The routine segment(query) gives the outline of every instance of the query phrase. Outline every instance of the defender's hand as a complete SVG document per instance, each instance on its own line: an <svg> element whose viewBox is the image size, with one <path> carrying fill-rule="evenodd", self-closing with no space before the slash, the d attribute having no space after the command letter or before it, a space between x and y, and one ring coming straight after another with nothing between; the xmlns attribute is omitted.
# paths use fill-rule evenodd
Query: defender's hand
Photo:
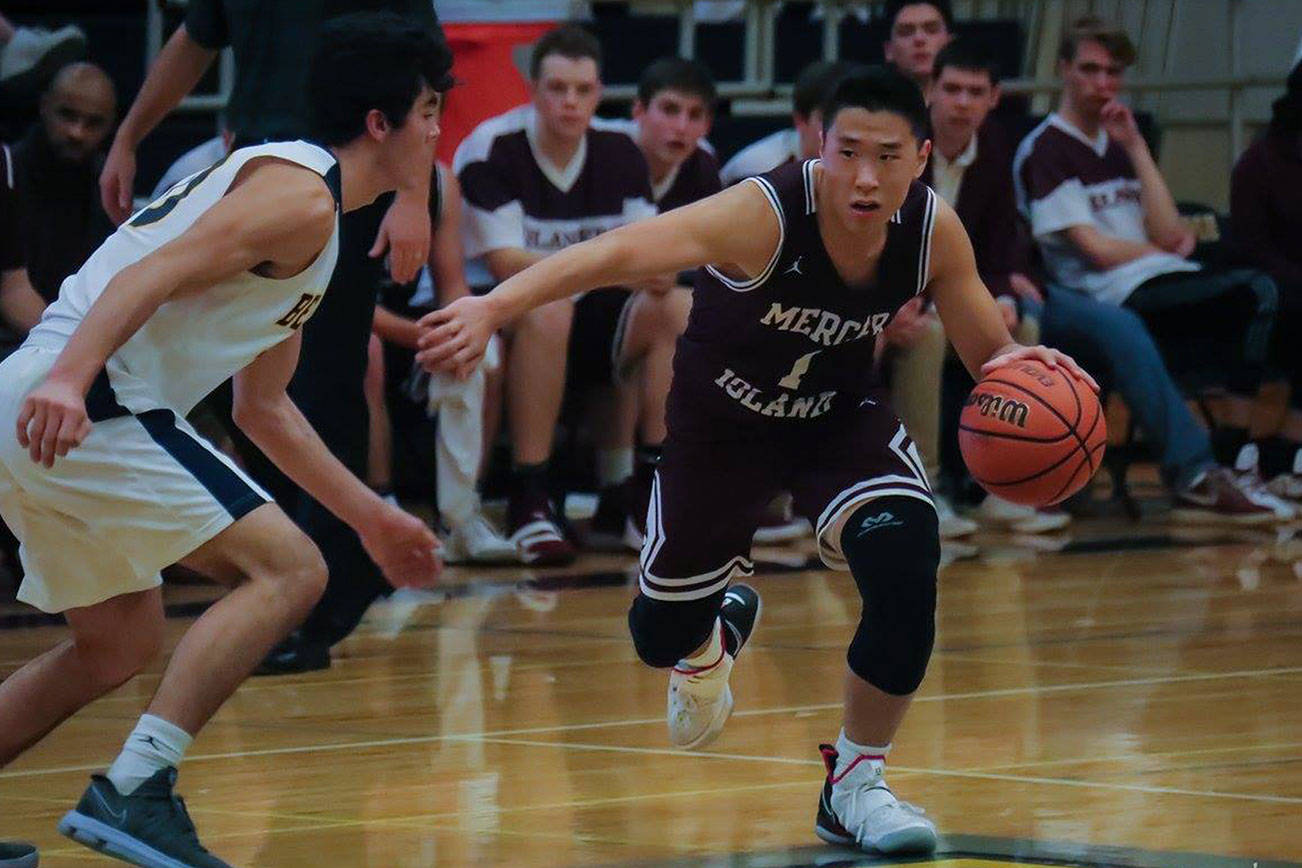
<svg viewBox="0 0 1302 868"><path fill-rule="evenodd" d="M442 570L438 539L424 522L396 507L386 506L372 527L359 535L366 551L382 572L389 583L395 587L431 587L437 582Z"/></svg>
<svg viewBox="0 0 1302 868"><path fill-rule="evenodd" d="M108 154L100 176L99 183L102 206L114 224L120 225L131 215L133 186L136 172L136 156L133 149L120 145L115 142Z"/></svg>
<svg viewBox="0 0 1302 868"><path fill-rule="evenodd" d="M85 406L84 396L76 388L57 381L46 381L31 391L25 399L16 423L16 436L20 445L28 449L32 460L52 468L56 456L66 456L70 450L80 445L92 428Z"/></svg>
<svg viewBox="0 0 1302 868"><path fill-rule="evenodd" d="M399 193L386 212L369 255L374 258L382 256L388 249L390 274L395 283L404 284L411 282L428 257L431 234L431 220L427 204L416 201L412 196Z"/></svg>
<svg viewBox="0 0 1302 868"><path fill-rule="evenodd" d="M467 296L425 316L418 323L422 331L417 343L418 349L416 360L429 372L441 371L462 378L469 376L483 356L490 339L498 328L485 297Z"/></svg>

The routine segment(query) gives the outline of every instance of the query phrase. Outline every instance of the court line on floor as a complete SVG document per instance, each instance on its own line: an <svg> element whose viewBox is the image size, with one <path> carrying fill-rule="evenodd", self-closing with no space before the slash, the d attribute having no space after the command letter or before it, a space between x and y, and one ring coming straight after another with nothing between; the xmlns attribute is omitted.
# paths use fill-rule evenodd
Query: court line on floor
<svg viewBox="0 0 1302 868"><path fill-rule="evenodd" d="M1176 795L1283 804L1302 805L1302 797L1251 794L1103 782L1002 774L974 770L944 769L891 765L891 774L945 777L1108 790L1119 790L1154 795ZM513 744L525 746L662 756L689 757L693 754L669 748L647 748L613 745L598 745L526 740L509 738L482 737L477 739L463 739L489 743ZM763 755L717 754L707 751L694 754L700 757L741 761L822 766L821 760L801 760L794 758Z"/></svg>
<svg viewBox="0 0 1302 868"><path fill-rule="evenodd" d="M432 743L477 737L498 737L560 733L629 726L637 726L663 723L663 716L650 718L631 718L478 733L454 733L308 745L191 755L188 762L230 759ZM1071 692L1247 678L1302 672L1302 667L1287 667L1275 669L1254 670L1122 680L1013 688L922 696L915 698L914 704L1052 694ZM840 702L748 709L733 713L735 717L753 717L837 710L843 708ZM0 779L18 778L101 769L103 764L6 771L0 772Z"/></svg>
<svg viewBox="0 0 1302 868"><path fill-rule="evenodd" d="M977 771L990 772L1064 765L1134 761L1165 758L1172 759L1221 753L1235 753L1249 751L1281 750L1302 748L1302 742L1286 742L1267 744L1237 744L1229 746L1191 750L1149 752L1119 756L1097 756L1012 763L980 767Z"/></svg>

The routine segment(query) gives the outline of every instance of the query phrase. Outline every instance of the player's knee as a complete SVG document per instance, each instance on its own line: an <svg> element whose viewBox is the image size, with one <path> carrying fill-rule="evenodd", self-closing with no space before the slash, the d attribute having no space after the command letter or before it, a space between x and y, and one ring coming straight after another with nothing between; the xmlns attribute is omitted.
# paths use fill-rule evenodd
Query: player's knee
<svg viewBox="0 0 1302 868"><path fill-rule="evenodd" d="M853 513L842 534L842 548L864 601L860 623L846 657L852 672L879 689L894 695L907 695L916 691L925 674L934 643L937 579L940 552L937 517L931 505L913 497L890 497L872 501Z"/></svg>
<svg viewBox="0 0 1302 868"><path fill-rule="evenodd" d="M74 641L85 672L99 691L107 691L123 684L142 671L162 651L163 625L161 619L143 620L122 631L109 640L100 641L82 636L75 637Z"/></svg>
<svg viewBox="0 0 1302 868"><path fill-rule="evenodd" d="M718 615L723 591L705 598L681 602L657 600L640 593L634 600L628 615L629 628L637 654L646 665L658 668L668 668L675 665L710 639L710 632Z"/></svg>
<svg viewBox="0 0 1302 868"><path fill-rule="evenodd" d="M294 567L289 571L288 582L288 589L296 605L306 613L319 601L325 590L329 574L327 565L322 555L315 545L309 545L300 555Z"/></svg>

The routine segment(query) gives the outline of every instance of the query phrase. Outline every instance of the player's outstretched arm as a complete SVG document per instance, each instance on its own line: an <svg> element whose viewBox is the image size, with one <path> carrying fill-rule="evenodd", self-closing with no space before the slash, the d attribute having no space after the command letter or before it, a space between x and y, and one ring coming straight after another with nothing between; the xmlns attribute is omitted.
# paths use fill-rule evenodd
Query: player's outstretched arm
<svg viewBox="0 0 1302 868"><path fill-rule="evenodd" d="M994 299L978 275L970 241L955 212L945 202L937 201L938 210L931 246L931 276L928 287L949 338L968 371L978 380L985 373L1019 358L1032 357L1042 361L1051 368L1064 367L1098 391L1095 381L1067 355L1044 346L1026 347L1014 342Z"/></svg>
<svg viewBox="0 0 1302 868"><path fill-rule="evenodd" d="M285 391L298 362L301 333L268 350L234 377L233 419L280 470L357 532L367 552L394 587L429 585L436 580L442 567L437 554L437 540L423 521L385 502L335 458Z"/></svg>
<svg viewBox="0 0 1302 868"><path fill-rule="evenodd" d="M89 431L83 397L108 358L133 335L164 302L175 295L198 293L228 278L261 265L289 267L308 265L326 244L334 228L335 210L333 199L319 175L303 167L280 162L263 161L245 171L232 190L174 240L117 273L78 325L44 382L27 395L17 422L17 438L35 460L51 467L55 458L79 444Z"/></svg>
<svg viewBox="0 0 1302 868"><path fill-rule="evenodd" d="M628 285L707 264L715 264L744 277L762 273L778 244L780 229L777 218L760 189L753 183L743 183L707 198L659 216L618 228L549 256L508 279L486 296L464 298L423 318L418 360L427 368L463 376L469 373L482 355L490 335L528 310L600 286Z"/></svg>

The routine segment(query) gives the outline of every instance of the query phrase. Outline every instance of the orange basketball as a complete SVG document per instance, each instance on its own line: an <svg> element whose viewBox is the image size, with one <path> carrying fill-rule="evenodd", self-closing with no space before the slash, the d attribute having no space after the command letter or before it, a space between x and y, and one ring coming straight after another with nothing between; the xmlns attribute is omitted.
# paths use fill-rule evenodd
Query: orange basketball
<svg viewBox="0 0 1302 868"><path fill-rule="evenodd" d="M1053 370L1037 360L1020 359L991 372L974 387L966 402L960 420L959 443L965 461L974 478L989 492L1019 504L1041 507L1057 503L1083 488L1101 464L1106 441L1106 423L1098 397L1088 385L1062 369Z"/></svg>

